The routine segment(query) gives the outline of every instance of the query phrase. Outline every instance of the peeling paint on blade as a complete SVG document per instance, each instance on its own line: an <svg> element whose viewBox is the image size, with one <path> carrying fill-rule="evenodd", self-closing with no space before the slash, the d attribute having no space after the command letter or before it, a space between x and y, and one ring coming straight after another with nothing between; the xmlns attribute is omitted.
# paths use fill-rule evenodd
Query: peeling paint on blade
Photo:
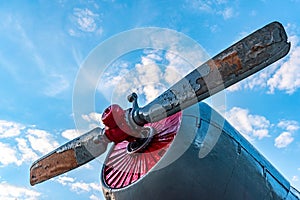
<svg viewBox="0 0 300 200"><path fill-rule="evenodd" d="M110 141L105 137L103 129L97 127L87 133L72 140L51 152L33 163L30 169L30 184L33 185L37 184L54 177L76 168L92 160L102 154L107 149L107 145Z"/></svg>
<svg viewBox="0 0 300 200"><path fill-rule="evenodd" d="M68 171L77 167L78 165L77 161L76 160L75 153L73 149L68 149L70 150L67 150L62 153L56 153L49 155L49 156L42 159L33 164L30 170L30 184L33 185L40 183L53 177Z"/></svg>

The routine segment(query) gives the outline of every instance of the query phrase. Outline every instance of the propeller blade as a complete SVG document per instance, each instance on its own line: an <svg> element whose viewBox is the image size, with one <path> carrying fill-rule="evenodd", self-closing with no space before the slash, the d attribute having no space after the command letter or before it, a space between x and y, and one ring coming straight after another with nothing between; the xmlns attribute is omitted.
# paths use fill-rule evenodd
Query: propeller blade
<svg viewBox="0 0 300 200"><path fill-rule="evenodd" d="M155 122L172 115L179 111L184 109L230 86L255 73L285 56L289 51L290 47L290 43L287 42L287 35L282 25L278 22L273 22L258 30L246 37L220 53L197 68L175 84L162 94L147 105L143 107L135 109L131 116L137 125L141 126L148 123Z"/></svg>
<svg viewBox="0 0 300 200"><path fill-rule="evenodd" d="M104 133L104 129L98 127L70 141L51 152L33 163L30 169L30 184L33 185L40 183L47 180L71 170L76 168L90 161L99 156L106 151L107 145L110 141L106 137Z"/></svg>

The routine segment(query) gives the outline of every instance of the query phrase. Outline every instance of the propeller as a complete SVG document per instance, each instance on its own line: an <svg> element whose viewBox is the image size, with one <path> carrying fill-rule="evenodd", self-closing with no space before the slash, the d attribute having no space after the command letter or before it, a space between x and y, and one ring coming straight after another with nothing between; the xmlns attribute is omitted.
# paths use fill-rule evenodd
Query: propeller
<svg viewBox="0 0 300 200"><path fill-rule="evenodd" d="M134 93L128 96L128 100L134 104L131 109L123 110L119 105L111 105L103 113L102 118L105 128L96 128L56 149L33 163L30 169L30 184L34 185L76 168L92 160L105 152L109 142L119 143L125 140L130 141L130 149L131 153L142 151L149 143L155 132L151 127L143 125L159 121L180 111L230 86L255 73L285 56L289 51L291 45L287 41L287 36L283 27L279 22L273 22L258 30L226 49L191 72L151 102L143 107L139 107L137 103L137 95Z"/></svg>

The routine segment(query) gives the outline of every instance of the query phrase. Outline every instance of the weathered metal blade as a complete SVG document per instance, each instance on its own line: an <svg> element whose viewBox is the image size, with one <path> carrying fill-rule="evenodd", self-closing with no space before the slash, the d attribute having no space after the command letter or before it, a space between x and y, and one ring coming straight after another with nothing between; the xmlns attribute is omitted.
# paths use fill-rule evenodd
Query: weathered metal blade
<svg viewBox="0 0 300 200"><path fill-rule="evenodd" d="M290 43L287 42L287 36L283 27L279 22L273 22L258 30L236 43L206 62L194 70L154 100L144 107L136 109L132 115L134 122L141 126L147 123L158 121L190 106L228 87L253 74L278 60L286 55L289 51L290 47Z"/></svg>
<svg viewBox="0 0 300 200"><path fill-rule="evenodd" d="M106 137L104 133L104 129L98 127L83 135L76 138L61 146L33 163L30 169L30 184L33 185L40 183L51 178L59 175L76 168L90 161L99 156L106 151L107 144L110 142Z"/></svg>

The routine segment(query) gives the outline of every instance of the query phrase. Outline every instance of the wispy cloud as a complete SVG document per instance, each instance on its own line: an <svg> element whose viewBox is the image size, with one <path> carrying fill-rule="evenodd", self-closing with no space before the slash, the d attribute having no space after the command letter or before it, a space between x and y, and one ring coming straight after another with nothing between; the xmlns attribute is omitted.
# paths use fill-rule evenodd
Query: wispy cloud
<svg viewBox="0 0 300 200"><path fill-rule="evenodd" d="M9 184L5 182L1 182L0 185L0 199L7 200L25 199L28 200L38 200L41 195L42 194L34 190L23 187L21 187Z"/></svg>
<svg viewBox="0 0 300 200"><path fill-rule="evenodd" d="M69 34L72 36L81 36L82 33L95 33L101 35L103 31L103 30L100 24L101 20L99 14L94 13L94 12L87 8L81 9L83 8L74 8L72 18L71 18L75 26L74 28L69 29Z"/></svg>
<svg viewBox="0 0 300 200"><path fill-rule="evenodd" d="M225 9L218 12L218 14L222 15L225 20L232 18L234 15L234 11L232 7L229 7L225 8Z"/></svg>
<svg viewBox="0 0 300 200"><path fill-rule="evenodd" d="M225 20L229 19L233 17L238 16L238 12L235 11L233 7L230 7L230 3L226 0L212 0L208 1L204 0L194 0L192 1L187 1L188 5L193 9L200 11L200 12L209 13L213 15L218 15L222 16Z"/></svg>
<svg viewBox="0 0 300 200"><path fill-rule="evenodd" d="M100 184L92 182L89 183L81 181L78 181L74 178L64 175L54 179L53 180L59 183L64 186L68 186L70 189L71 190L77 193L89 192L94 191L101 191L101 187Z"/></svg>
<svg viewBox="0 0 300 200"><path fill-rule="evenodd" d="M237 107L233 107L232 109L227 112L226 113L226 117L229 122L243 135L249 140L252 141L256 139L256 138L261 139L262 139L266 137L270 137L269 133L269 129L271 125L270 121L268 120L263 116L250 114L249 110Z"/></svg>
<svg viewBox="0 0 300 200"><path fill-rule="evenodd" d="M15 34L4 35L2 39L5 39L11 43L9 44L13 44L17 46L19 51L23 52L25 55L29 55L31 56L27 56L33 61L34 65L40 72L44 73L46 68L45 63L39 53L34 42L33 41L31 35L29 35L24 24L24 19L21 18L17 16L11 16L10 14L6 15L3 16L2 25L0 29L4 27L6 29L3 33L13 33ZM19 66L13 66L17 68ZM10 67L14 67L12 66L7 66Z"/></svg>
<svg viewBox="0 0 300 200"><path fill-rule="evenodd" d="M18 59L12 56L13 54L2 51L0 53L0 68L4 68L14 79L15 82L22 83L25 89L30 83L36 91L42 91L42 93L48 96L54 96L68 89L69 81L63 76L56 72L55 74L51 71L58 71L55 68L57 64L49 63L44 56L45 51L49 54L46 50L54 44L44 39L41 43L34 31L32 32L31 28L26 20L18 15L14 16L3 14L3 19L0 23L0 31L4 33L1 37L6 46L10 46L10 51L18 52ZM45 36L49 35L49 30L44 30L42 26L38 33ZM2 30L4 26L6 29ZM14 33L12 34L6 34L8 33ZM34 89L31 86L30 89ZM38 82L38 84L34 83Z"/></svg>
<svg viewBox="0 0 300 200"><path fill-rule="evenodd" d="M64 75L60 74L50 74L52 75L48 75L48 78L47 83L43 91L44 94L51 97L54 97L70 88L70 84L69 81L67 79Z"/></svg>

